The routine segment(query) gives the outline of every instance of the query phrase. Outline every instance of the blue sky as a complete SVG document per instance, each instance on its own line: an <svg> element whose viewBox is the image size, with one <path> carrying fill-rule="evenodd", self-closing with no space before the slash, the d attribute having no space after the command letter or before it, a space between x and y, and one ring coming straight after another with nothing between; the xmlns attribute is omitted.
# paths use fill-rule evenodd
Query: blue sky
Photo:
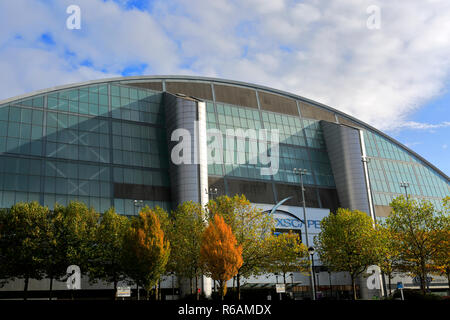
<svg viewBox="0 0 450 320"><path fill-rule="evenodd" d="M448 175L450 170L450 0L420 0L398 1L382 0L270 0L214 0L172 0L16 0L0 1L0 99L58 85L117 76L179 74L217 77L255 83L291 92L324 103L358 118L389 134L424 157ZM81 30L70 30L65 26L69 14L65 11L69 5L78 5L81 11Z"/></svg>

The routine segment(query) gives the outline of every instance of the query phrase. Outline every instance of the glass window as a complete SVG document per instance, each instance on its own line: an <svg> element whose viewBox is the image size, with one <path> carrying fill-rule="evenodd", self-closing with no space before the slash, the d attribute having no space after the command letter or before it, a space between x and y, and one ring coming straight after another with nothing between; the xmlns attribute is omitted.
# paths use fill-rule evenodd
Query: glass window
<svg viewBox="0 0 450 320"><path fill-rule="evenodd" d="M20 108L15 107L11 107L9 111L9 121L11 121L20 122L21 116Z"/></svg>
<svg viewBox="0 0 450 320"><path fill-rule="evenodd" d="M8 125L8 136L10 137L14 137L18 138L20 135L20 125L19 123L11 122Z"/></svg>
<svg viewBox="0 0 450 320"><path fill-rule="evenodd" d="M82 114L88 114L89 112L89 104L85 102L80 102L79 107L79 113Z"/></svg>
<svg viewBox="0 0 450 320"><path fill-rule="evenodd" d="M32 118L33 116L32 123L38 125L42 125L43 119L43 113L42 111L34 110L33 109Z"/></svg>
<svg viewBox="0 0 450 320"><path fill-rule="evenodd" d="M0 106L0 120L8 120L9 107L7 106Z"/></svg>

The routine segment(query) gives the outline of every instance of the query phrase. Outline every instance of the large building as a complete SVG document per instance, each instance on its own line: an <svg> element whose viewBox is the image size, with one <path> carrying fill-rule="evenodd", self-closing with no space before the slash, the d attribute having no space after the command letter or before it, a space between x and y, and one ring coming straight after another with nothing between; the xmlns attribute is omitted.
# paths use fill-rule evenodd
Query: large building
<svg viewBox="0 0 450 320"><path fill-rule="evenodd" d="M79 200L101 212L112 206L121 214L136 215L142 205L160 206L168 210L186 199L205 203L210 196L245 194L250 201L263 207L272 206L285 199L284 207L300 208L302 204L300 178L304 182L306 207L312 212L329 212L341 207L365 211L375 219L389 215L391 198L406 193L415 198L428 199L440 210L442 198L450 194L449 177L422 157L392 138L363 122L330 107L297 95L253 84L211 78L184 76L137 76L94 81L52 88L0 101L0 208L7 208L20 201L37 201L52 208L55 203L66 204L71 200ZM246 136L235 139L232 129L243 129ZM294 173L293 168L307 169L303 176ZM180 152L180 146L193 146ZM218 133L224 136L218 145ZM220 146L219 156L213 146ZM277 221L282 229L283 218Z"/></svg>

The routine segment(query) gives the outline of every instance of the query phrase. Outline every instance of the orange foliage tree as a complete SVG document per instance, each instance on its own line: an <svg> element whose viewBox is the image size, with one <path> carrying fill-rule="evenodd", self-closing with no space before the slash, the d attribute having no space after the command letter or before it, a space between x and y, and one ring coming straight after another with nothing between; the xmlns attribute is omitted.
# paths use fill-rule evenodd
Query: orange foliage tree
<svg viewBox="0 0 450 320"><path fill-rule="evenodd" d="M166 239L156 212L148 207L144 207L139 214L139 216L133 219L130 229L125 238L125 247L124 262L127 274L137 285L141 286L147 291L147 299L149 299L149 293L152 287L156 285L160 277L164 272L169 257L170 251L169 241ZM156 289L155 291L155 297L159 296Z"/></svg>
<svg viewBox="0 0 450 320"><path fill-rule="evenodd" d="M230 226L226 224L223 218L219 215L215 215L213 219L205 230L202 236L202 240L200 252L201 260L206 274L219 283L219 290L222 301L226 293L226 282L236 275L243 262L242 255L242 246L237 245L237 241L232 231Z"/></svg>

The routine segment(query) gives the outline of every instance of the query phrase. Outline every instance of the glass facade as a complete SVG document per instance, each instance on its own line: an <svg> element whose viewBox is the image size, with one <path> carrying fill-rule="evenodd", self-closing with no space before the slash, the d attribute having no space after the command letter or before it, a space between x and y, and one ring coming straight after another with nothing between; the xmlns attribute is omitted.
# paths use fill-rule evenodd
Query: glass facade
<svg viewBox="0 0 450 320"><path fill-rule="evenodd" d="M420 199L425 199L431 202L437 210L442 210L442 199L446 196L450 194L449 184L444 178L420 160L397 145L385 138L373 132L365 130L364 135L367 154L370 160L368 166L371 185L373 192L373 197L375 205L388 205L394 197L401 195L405 195L405 189L399 185L402 182L408 182L407 192L410 196Z"/></svg>
<svg viewBox="0 0 450 320"><path fill-rule="evenodd" d="M133 200L141 200L140 205L160 206L167 209L171 207L167 133L164 110L164 82L170 79L159 79L160 85L141 83L134 85L127 80L75 86L69 89L57 90L0 105L0 207L8 207L17 202L35 200L52 208L55 202L66 205L69 200L80 200L102 212L114 205L119 213L133 215L139 211ZM298 205L299 177L292 172L295 167L309 170L304 178L309 206L336 208L338 201L335 183L321 125L321 116L302 117L300 103L291 97L290 108L285 115L276 107L265 108L259 105L257 89L246 90L254 97L240 96L244 91L232 92L233 85L226 88L235 101L241 100L235 104L216 101L213 80L201 82L201 89L191 95L205 94L207 129L219 129L223 136L223 162L208 165L209 180L217 182L219 193L247 192L260 202L273 202L292 195L296 200L287 204ZM409 182L408 195L430 200L437 208L441 208L441 199L450 194L448 179L394 142L371 130L364 129L370 181L375 205L388 205L392 198L406 192L400 186L400 182ZM254 146L258 144L259 135L245 139L243 150L238 150L238 141L227 136L227 130L251 130L279 130L279 169L275 175L261 175L261 169L269 166L254 158ZM177 89L188 95L193 83L177 81Z"/></svg>
<svg viewBox="0 0 450 320"><path fill-rule="evenodd" d="M71 200L79 200L101 212L114 205L119 213L130 215L136 214L139 208L135 207L134 200L143 200L142 205L159 206L168 209L171 202L151 199L132 199L116 198L114 191L115 184L169 187L167 146L164 125L164 110L161 106L162 93L140 88L132 88L119 84L100 84L53 92L29 99L17 101L0 106L0 207L9 207L16 202L36 200L52 208L56 202L65 205Z"/></svg>
<svg viewBox="0 0 450 320"><path fill-rule="evenodd" d="M249 164L250 142L257 142L252 139L248 139L245 146L245 154L241 155L237 152L237 142L231 147L224 142L224 168L217 164L210 164L208 172L212 175L237 177L248 179L270 180L288 183L300 183L298 176L293 173L293 168L304 168L308 170L308 174L304 178L304 184L331 187L335 186L319 120L303 119L298 116L294 116L227 104L208 102L207 107L207 127L218 129L225 135L227 129L234 129L241 128L245 130L252 129L257 131L261 129L274 130L278 130L279 138L279 171L273 176L260 174L260 169L266 166L259 164ZM239 157L246 158L246 164L226 164L226 159L231 149L236 153L230 157L237 163Z"/></svg>

